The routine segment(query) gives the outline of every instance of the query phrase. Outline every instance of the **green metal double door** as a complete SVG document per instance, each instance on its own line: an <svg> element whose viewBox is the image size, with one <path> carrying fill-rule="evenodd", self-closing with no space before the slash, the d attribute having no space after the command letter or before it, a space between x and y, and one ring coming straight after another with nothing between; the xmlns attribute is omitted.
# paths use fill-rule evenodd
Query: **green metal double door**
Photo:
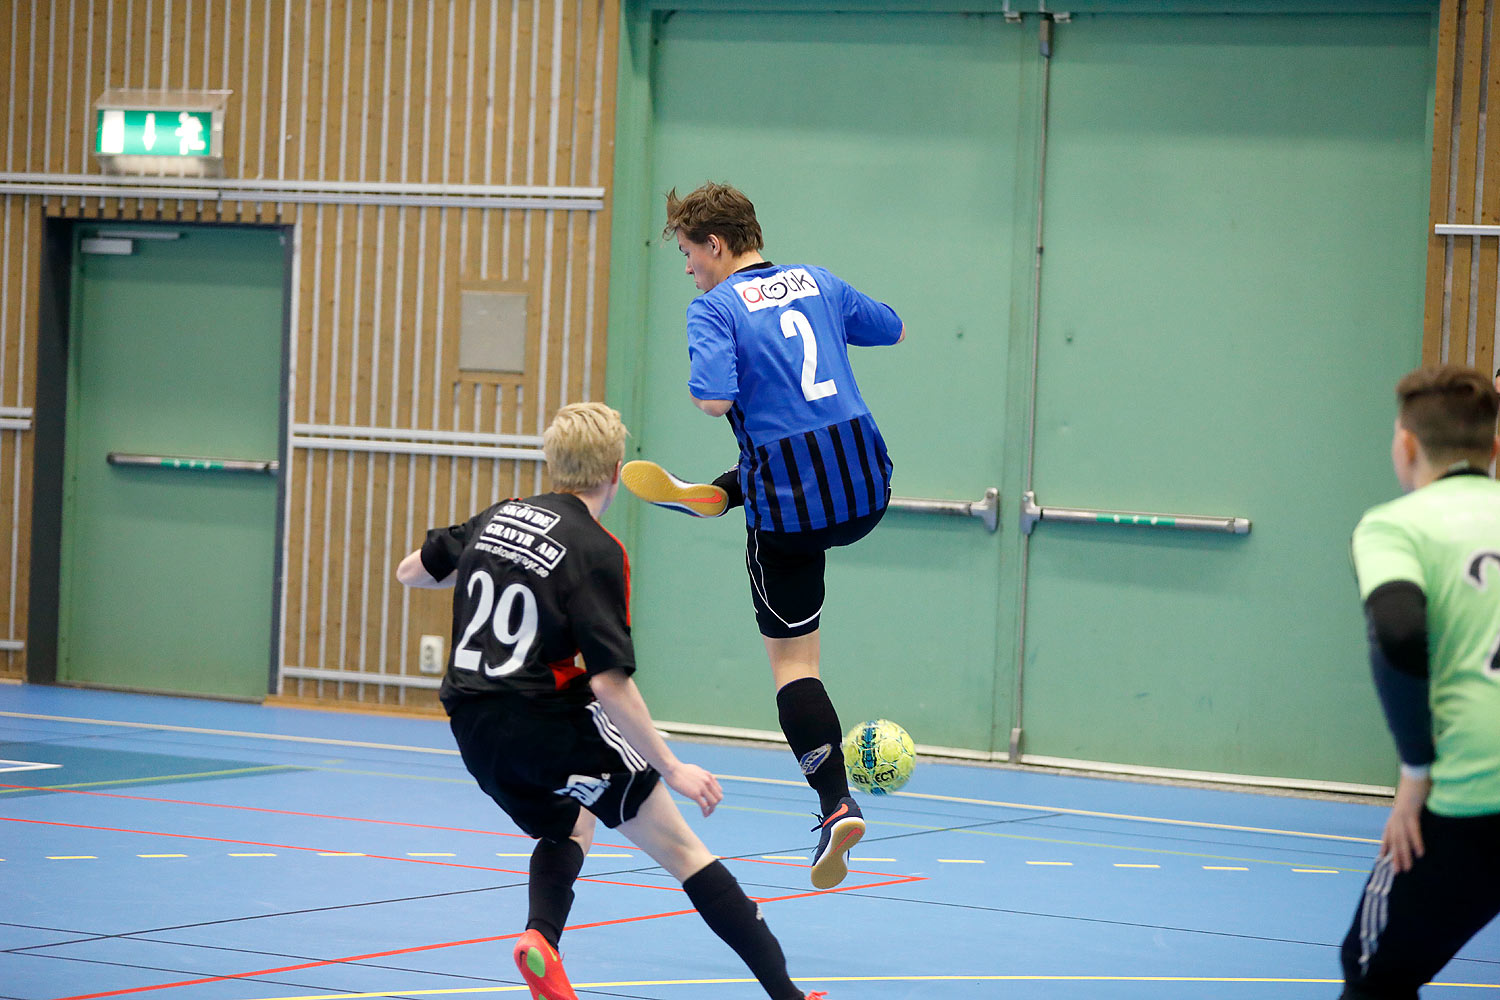
<svg viewBox="0 0 1500 1000"><path fill-rule="evenodd" d="M277 589L278 485L275 464L281 454L287 288L286 248L279 228L80 224L75 225L69 340L57 678L63 682L123 689L235 698L263 698L270 689Z"/></svg>
<svg viewBox="0 0 1500 1000"><path fill-rule="evenodd" d="M853 368L892 451L896 495L971 501L999 486L1003 518L994 535L976 521L893 511L869 539L830 555L823 632L824 678L847 720L897 717L921 743L1003 753L1018 721L1028 756L1387 784L1391 759L1363 669L1359 613L1347 579L1347 534L1361 509L1392 494L1385 456L1390 385L1419 355L1432 56L1430 16L1078 16L1053 28L1051 66L1043 65L1036 17L900 13L741 13L698 8L651 19L647 237L660 230L663 194L714 179L737 184L755 201L772 261L819 263L898 309L909 339L893 349L854 349ZM643 511L633 521L642 681L660 718L775 731L775 711L743 571L744 526ZM675 246L651 240L641 253L648 301L634 444L681 475L714 476L736 456L730 431L688 404L682 311L695 293ZM1250 516L1256 526L1248 538L1039 523L1026 544L1018 515L1029 462L1044 505ZM1037 279L1037 197L1046 106L1045 252ZM1032 393L1037 407L1034 453L1028 431Z"/></svg>

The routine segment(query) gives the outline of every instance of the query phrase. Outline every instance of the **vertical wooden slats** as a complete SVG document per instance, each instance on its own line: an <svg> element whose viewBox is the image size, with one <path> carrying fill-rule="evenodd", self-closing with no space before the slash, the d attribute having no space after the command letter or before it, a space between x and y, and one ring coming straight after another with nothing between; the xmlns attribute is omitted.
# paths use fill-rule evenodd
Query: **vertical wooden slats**
<svg viewBox="0 0 1500 1000"><path fill-rule="evenodd" d="M246 178L600 186L610 177L613 78L619 4L613 0L451 0L433 5L371 0L42 0L0 7L0 102L10 105L0 139L0 162L7 171L97 172L90 115L94 99L107 88L230 89L224 150L227 175ZM289 422L536 434L557 405L602 389L608 227L595 212L179 202L132 198L44 199L11 196L0 207L0 405L31 405L33 360L38 257L44 216L291 225L296 232ZM502 496L532 492L542 484L537 463L294 449L285 458L281 652L286 665L394 676L414 673L418 636L448 633L448 595L409 592L392 581L392 566L434 525L451 523ZM542 332L519 383L455 382L459 283L467 279L527 282ZM0 433L0 543L0 638L24 638L31 460L28 433ZM286 685L288 692L430 707L433 693L383 685L310 681ZM25 654L0 654L0 676L20 676Z"/></svg>
<svg viewBox="0 0 1500 1000"><path fill-rule="evenodd" d="M1494 52L1496 0L1443 0L1439 17L1434 135L1429 223L1500 225L1500 60ZM1423 363L1454 362L1492 371L1500 338L1500 236L1440 236L1429 233L1423 340Z"/></svg>

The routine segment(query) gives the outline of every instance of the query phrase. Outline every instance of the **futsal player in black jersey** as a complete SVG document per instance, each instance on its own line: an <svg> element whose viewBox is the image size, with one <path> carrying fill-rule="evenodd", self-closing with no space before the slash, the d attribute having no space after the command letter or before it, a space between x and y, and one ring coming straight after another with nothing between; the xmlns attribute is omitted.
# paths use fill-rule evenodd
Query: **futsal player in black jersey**
<svg viewBox="0 0 1500 1000"><path fill-rule="evenodd" d="M723 797L719 784L707 770L679 760L662 739L631 676L636 668L630 630L628 557L618 540L597 522L617 494L626 430L617 412L601 403L578 403L561 408L544 433L544 449L555 492L497 503L462 524L430 530L422 546L402 559L396 574L403 585L455 588L452 650L440 695L464 763L481 788L537 843L530 859L528 927L515 946L514 959L535 1000L576 1000L556 950L572 904L574 885L593 839L596 818L627 836L677 879L709 927L737 952L773 1000L805 1000L789 978L781 946L737 881L692 832L660 781L697 804L707 817Z"/></svg>

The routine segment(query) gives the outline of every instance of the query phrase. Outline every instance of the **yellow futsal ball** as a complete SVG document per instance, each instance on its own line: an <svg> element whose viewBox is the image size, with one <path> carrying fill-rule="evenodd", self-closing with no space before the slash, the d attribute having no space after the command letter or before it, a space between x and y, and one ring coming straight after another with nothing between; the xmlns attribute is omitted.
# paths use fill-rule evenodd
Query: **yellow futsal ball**
<svg viewBox="0 0 1500 1000"><path fill-rule="evenodd" d="M903 787L910 777L917 761L913 740L900 725L884 719L861 722L850 730L843 740L842 749L846 771L851 785L858 790L873 795L889 794Z"/></svg>

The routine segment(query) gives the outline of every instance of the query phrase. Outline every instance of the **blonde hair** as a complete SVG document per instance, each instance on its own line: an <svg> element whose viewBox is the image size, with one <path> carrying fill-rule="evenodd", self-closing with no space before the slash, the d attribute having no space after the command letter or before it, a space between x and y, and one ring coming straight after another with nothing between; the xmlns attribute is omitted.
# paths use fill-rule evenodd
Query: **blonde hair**
<svg viewBox="0 0 1500 1000"><path fill-rule="evenodd" d="M618 411L600 402L580 402L566 405L559 409L543 435L543 448L554 489L564 492L577 492L590 490L609 482L624 454L624 442L628 432Z"/></svg>

